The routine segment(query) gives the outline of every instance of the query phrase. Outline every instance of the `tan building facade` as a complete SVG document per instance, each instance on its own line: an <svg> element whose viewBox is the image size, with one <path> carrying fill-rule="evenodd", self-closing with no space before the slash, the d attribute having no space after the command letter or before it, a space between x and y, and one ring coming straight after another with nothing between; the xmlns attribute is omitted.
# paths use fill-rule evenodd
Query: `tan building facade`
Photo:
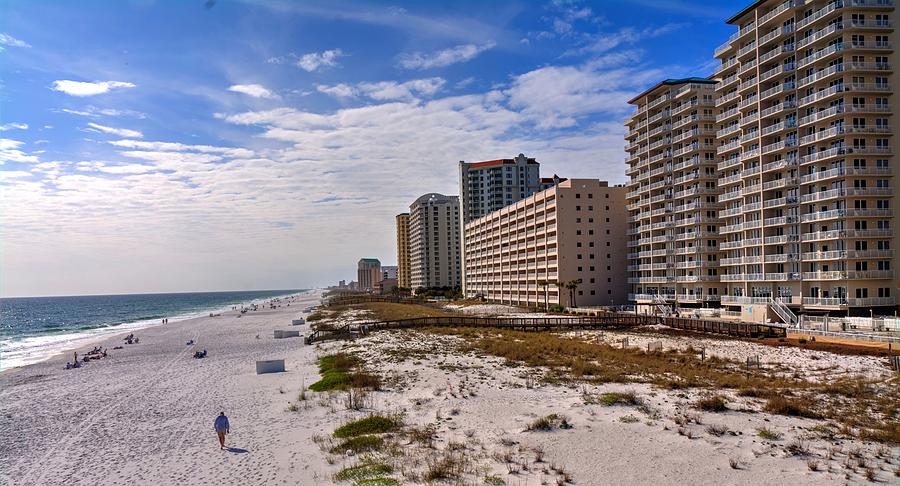
<svg viewBox="0 0 900 486"><path fill-rule="evenodd" d="M411 288L410 271L409 236L409 213L401 213L396 216L397 248L397 286L403 288Z"/></svg>
<svg viewBox="0 0 900 486"><path fill-rule="evenodd" d="M893 2L882 0L783 1L757 1L727 21L738 29L714 54L722 62L717 70L718 146L722 211L721 278L726 287L721 301L731 316L752 320L773 319L794 323L798 313L843 315L892 314L896 308L898 291L894 245L896 164L893 155L896 128L892 113L897 62Z"/></svg>
<svg viewBox="0 0 900 486"><path fill-rule="evenodd" d="M429 193L420 197L410 206L409 219L409 237L410 285L412 289L438 287L459 287L461 282L460 219L460 205L458 196L447 196L435 193Z"/></svg>
<svg viewBox="0 0 900 486"><path fill-rule="evenodd" d="M627 195L628 225L628 280L632 290L630 300L640 305L653 303L682 307L699 307L718 306L723 288L719 280L720 238L717 196L720 191L717 186L715 80L701 78L665 80L629 101L637 109L627 121L627 174L630 178Z"/></svg>
<svg viewBox="0 0 900 486"><path fill-rule="evenodd" d="M626 267L626 242L622 235L626 233L625 186L609 186L607 182L590 179L571 179L469 222L466 226L465 256L467 281L466 297L480 296L490 301L519 305L542 306L546 300L549 304L569 305L569 290L557 288L552 282L581 281L574 295L577 306L618 305L626 303L628 293Z"/></svg>

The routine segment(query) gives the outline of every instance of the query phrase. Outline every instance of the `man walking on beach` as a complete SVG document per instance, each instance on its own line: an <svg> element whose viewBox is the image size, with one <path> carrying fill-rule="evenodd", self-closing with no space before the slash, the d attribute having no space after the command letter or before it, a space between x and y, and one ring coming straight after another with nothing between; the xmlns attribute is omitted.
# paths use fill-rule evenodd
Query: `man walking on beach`
<svg viewBox="0 0 900 486"><path fill-rule="evenodd" d="M214 423L214 427L218 436L220 444L220 449L224 449L225 435L230 432L230 427L228 419L225 415L224 412L220 412L220 415L215 419Z"/></svg>

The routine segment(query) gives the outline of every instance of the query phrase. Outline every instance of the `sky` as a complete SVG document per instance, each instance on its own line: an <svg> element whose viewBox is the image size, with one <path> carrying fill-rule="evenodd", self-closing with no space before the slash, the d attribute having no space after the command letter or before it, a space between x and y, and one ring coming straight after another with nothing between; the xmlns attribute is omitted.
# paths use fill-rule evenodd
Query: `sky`
<svg viewBox="0 0 900 486"><path fill-rule="evenodd" d="M0 296L17 296L303 288L355 279L358 258L377 257L385 264L396 264L395 216L423 193L459 194L457 161L493 160L523 153L540 161L542 174L625 182L623 120L631 111L627 99L666 78L710 75L716 66L712 53L735 29L723 21L748 3L718 0L384 2L251 0L5 1L0 1Z"/></svg>

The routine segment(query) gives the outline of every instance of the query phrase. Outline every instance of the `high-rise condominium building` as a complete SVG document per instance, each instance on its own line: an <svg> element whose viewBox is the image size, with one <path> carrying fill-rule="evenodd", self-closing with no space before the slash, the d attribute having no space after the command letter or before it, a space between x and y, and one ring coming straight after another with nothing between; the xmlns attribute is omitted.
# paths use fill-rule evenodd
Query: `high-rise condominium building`
<svg viewBox="0 0 900 486"><path fill-rule="evenodd" d="M717 195L716 134L715 80L701 78L667 79L629 101L637 109L627 121L627 173L630 177L627 196L628 224L628 270L632 293L629 299L639 304L665 304L691 307L717 305L722 289L718 275L720 243Z"/></svg>
<svg viewBox="0 0 900 486"><path fill-rule="evenodd" d="M435 193L429 193L420 197L410 206L409 225L410 284L412 289L435 287L459 287L461 282L460 253L460 212L458 196L447 196Z"/></svg>
<svg viewBox="0 0 900 486"><path fill-rule="evenodd" d="M533 158L529 158L520 153L515 159L502 159L471 163L459 162L462 209L465 223L511 204L541 190L541 182L539 172L539 163Z"/></svg>
<svg viewBox="0 0 900 486"><path fill-rule="evenodd" d="M358 288L361 290L373 290L378 282L381 280L381 267L379 259L367 258L363 258L358 261Z"/></svg>
<svg viewBox="0 0 900 486"><path fill-rule="evenodd" d="M411 285L410 276L409 233L409 213L401 213L396 216L397 238L397 273L398 287L409 289Z"/></svg>
<svg viewBox="0 0 900 486"><path fill-rule="evenodd" d="M468 297L482 296L491 301L521 305L541 306L545 303L569 306L569 289L559 289L554 283L581 280L574 292L575 304L581 306L625 304L627 298L626 243L622 235L626 232L625 186L610 187L607 182L589 179L570 179L466 224L466 293Z"/></svg>
<svg viewBox="0 0 900 486"><path fill-rule="evenodd" d="M721 277L727 289L722 301L732 315L755 320L777 317L784 321L794 321L796 312L866 314L889 311L897 304L893 220L896 163L892 156L896 127L892 121L893 87L897 84L893 1L887 0L759 0L727 20L738 29L714 54L722 62L717 70L718 146L723 226Z"/></svg>

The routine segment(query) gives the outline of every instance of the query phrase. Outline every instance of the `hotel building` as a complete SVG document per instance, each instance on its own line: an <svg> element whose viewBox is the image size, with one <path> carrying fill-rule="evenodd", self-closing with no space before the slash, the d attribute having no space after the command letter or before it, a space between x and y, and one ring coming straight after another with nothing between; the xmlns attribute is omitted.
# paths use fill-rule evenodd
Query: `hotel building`
<svg viewBox="0 0 900 486"><path fill-rule="evenodd" d="M626 232L625 186L610 187L607 182L590 179L571 179L476 219L466 224L465 262L467 279L466 297L481 296L490 301L518 305L540 306L545 303L569 305L569 290L557 288L553 282L565 282L580 279L581 283L575 293L575 301L578 306L626 304L627 295L626 274L626 242L621 236Z"/></svg>
<svg viewBox="0 0 900 486"><path fill-rule="evenodd" d="M717 179L715 122L717 111L715 100L715 80L701 78L667 79L628 101L637 108L626 122L628 191L626 196L628 216L628 280L632 290L629 300L640 304L663 304L667 306L694 307L718 306L723 289L718 273L721 243Z"/></svg>
<svg viewBox="0 0 900 486"><path fill-rule="evenodd" d="M460 190L464 223L468 222L509 205L517 201L542 190L539 172L539 163L533 158L529 158L520 153L515 159L502 159L473 163L459 162L460 179Z"/></svg>
<svg viewBox="0 0 900 486"><path fill-rule="evenodd" d="M367 291L375 289L376 285L381 279L381 267L379 259L363 258L358 261L358 286L359 290Z"/></svg>
<svg viewBox="0 0 900 486"><path fill-rule="evenodd" d="M748 320L778 319L796 323L797 313L868 315L872 312L890 314L898 302L893 216L896 163L893 157L895 127L892 112L896 60L892 0L759 0L727 20L738 29L714 54L722 62L716 71L717 147L722 227L720 278L725 287L721 302L728 309L726 314Z"/></svg>
<svg viewBox="0 0 900 486"><path fill-rule="evenodd" d="M429 193L420 197L410 206L408 230L409 234L410 287L414 289L436 287L459 287L461 282L460 220L459 200L458 196L447 196L435 193Z"/></svg>
<svg viewBox="0 0 900 486"><path fill-rule="evenodd" d="M402 288L411 288L410 273L409 238L409 213L401 213L396 216L397 238L397 274L398 286Z"/></svg>

